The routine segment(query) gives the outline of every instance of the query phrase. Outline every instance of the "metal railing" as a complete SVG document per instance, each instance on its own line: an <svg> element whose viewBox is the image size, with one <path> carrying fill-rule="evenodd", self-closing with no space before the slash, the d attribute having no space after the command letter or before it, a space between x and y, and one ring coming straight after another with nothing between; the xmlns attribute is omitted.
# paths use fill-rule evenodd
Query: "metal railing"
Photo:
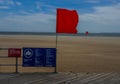
<svg viewBox="0 0 120 84"><path fill-rule="evenodd" d="M20 58L16 57L15 58L14 56L15 60L15 63L13 64L14 63L10 64L11 63L7 64L1 64L0 62L0 66L15 66L15 73L18 73L18 66L22 66L22 64L18 64L18 59ZM12 59L13 57L7 57L9 56L5 55L0 55L0 59L6 58L7 60L8 58ZM10 48L0 48L0 51L5 50L5 51L9 49ZM21 49L22 49L22 48L21 47Z"/></svg>
<svg viewBox="0 0 120 84"><path fill-rule="evenodd" d="M43 72L47 73L46 72L48 73L51 72L55 72L55 67L23 67L23 66L22 62L23 58L22 52L21 53L21 57L9 57L8 52L10 48L0 48L0 73L7 73L5 72L9 73L13 72L11 73L30 73L39 72L37 73L41 72L39 73ZM19 48L22 50L20 51L23 51L23 48Z"/></svg>

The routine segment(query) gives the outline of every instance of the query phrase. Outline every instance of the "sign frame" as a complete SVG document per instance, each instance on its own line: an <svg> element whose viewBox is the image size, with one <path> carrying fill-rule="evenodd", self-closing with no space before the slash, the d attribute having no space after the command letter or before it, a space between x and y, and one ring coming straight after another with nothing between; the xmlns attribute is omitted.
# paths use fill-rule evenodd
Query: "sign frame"
<svg viewBox="0 0 120 84"><path fill-rule="evenodd" d="M21 48L8 48L8 57L21 57Z"/></svg>
<svg viewBox="0 0 120 84"><path fill-rule="evenodd" d="M56 48L23 48L23 67L56 67Z"/></svg>

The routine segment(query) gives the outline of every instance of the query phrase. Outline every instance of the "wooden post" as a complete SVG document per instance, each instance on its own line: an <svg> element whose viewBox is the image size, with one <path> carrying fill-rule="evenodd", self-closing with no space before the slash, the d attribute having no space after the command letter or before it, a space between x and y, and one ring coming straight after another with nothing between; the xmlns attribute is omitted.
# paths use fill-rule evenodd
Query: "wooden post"
<svg viewBox="0 0 120 84"><path fill-rule="evenodd" d="M16 69L15 73L18 73L18 57L16 57Z"/></svg>

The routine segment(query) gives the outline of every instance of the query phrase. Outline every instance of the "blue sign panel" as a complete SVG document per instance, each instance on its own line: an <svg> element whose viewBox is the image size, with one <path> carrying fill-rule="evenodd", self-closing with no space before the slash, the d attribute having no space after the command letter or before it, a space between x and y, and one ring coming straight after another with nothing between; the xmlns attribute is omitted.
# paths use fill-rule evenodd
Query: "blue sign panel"
<svg viewBox="0 0 120 84"><path fill-rule="evenodd" d="M36 48L35 51L35 66L39 66L44 67L45 65L45 49L43 48Z"/></svg>
<svg viewBox="0 0 120 84"><path fill-rule="evenodd" d="M29 66L34 67L32 66L38 67L36 66L41 67L55 67L56 65L56 48L23 48L23 66Z"/></svg>
<svg viewBox="0 0 120 84"><path fill-rule="evenodd" d="M56 65L56 49L52 49L48 48L47 50L46 48L46 57L45 66L48 67L55 67Z"/></svg>
<svg viewBox="0 0 120 84"><path fill-rule="evenodd" d="M30 48L24 48L23 51L23 66L34 66L35 62L34 64L35 58L35 54L34 56L35 52L34 54L34 49Z"/></svg>

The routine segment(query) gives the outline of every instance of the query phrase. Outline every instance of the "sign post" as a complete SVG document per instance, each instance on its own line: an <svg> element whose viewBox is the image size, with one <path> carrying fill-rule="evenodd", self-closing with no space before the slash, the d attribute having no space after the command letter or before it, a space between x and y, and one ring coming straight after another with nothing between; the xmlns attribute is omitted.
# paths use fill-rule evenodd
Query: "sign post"
<svg viewBox="0 0 120 84"><path fill-rule="evenodd" d="M18 73L18 57L16 57L16 73Z"/></svg>
<svg viewBox="0 0 120 84"><path fill-rule="evenodd" d="M21 57L21 48L9 48L8 51L8 57L16 57L16 68L15 72L18 73L18 57Z"/></svg>

